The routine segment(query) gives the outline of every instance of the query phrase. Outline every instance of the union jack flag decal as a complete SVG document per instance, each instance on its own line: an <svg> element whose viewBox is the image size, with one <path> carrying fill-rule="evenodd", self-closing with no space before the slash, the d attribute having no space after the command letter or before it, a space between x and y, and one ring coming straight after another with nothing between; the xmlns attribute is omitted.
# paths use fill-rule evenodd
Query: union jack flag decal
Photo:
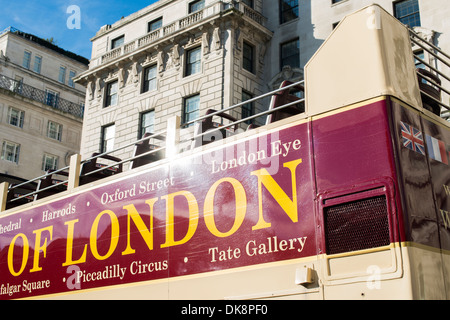
<svg viewBox="0 0 450 320"><path fill-rule="evenodd" d="M405 123L401 122L400 121L401 127L401 131L403 143L403 146L407 148L425 156L425 151L424 140L422 132L415 128Z"/></svg>

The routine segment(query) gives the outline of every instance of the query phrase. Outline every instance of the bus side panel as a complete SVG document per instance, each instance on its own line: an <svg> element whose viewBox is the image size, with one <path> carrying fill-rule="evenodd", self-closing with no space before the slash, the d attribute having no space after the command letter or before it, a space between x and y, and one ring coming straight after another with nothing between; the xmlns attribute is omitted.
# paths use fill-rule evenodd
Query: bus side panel
<svg viewBox="0 0 450 320"><path fill-rule="evenodd" d="M297 285L297 268L301 276L306 266L313 275L316 271L316 224L311 136L311 125L308 119L287 122L271 131L259 129L247 139L219 142L197 152L180 156L159 166L145 168L86 188L53 201L45 202L16 213L0 217L3 232L0 236L0 300L66 293L81 293L96 289L108 290L108 298L131 298L128 290L122 290L125 285L139 285L133 298L153 298L159 294L161 298L222 298L232 296L248 297L292 295L318 293L318 278L314 277L314 283L306 282L306 287ZM27 290L31 282L39 289ZM280 276L276 270L288 272Z"/></svg>
<svg viewBox="0 0 450 320"><path fill-rule="evenodd" d="M381 100L370 104L352 109L313 121L314 147L317 188L319 194L326 198L328 194L341 194L357 192L379 187L390 183L393 198L397 188L396 179L396 172L391 140L386 100ZM397 225L398 221L395 217L391 222L396 225L391 228L391 242L400 242L403 238ZM391 210L401 210L400 206L396 199L390 199Z"/></svg>
<svg viewBox="0 0 450 320"><path fill-rule="evenodd" d="M374 100L347 108L341 112L319 117L313 121L314 150L317 188L318 192L318 210L323 231L320 247L325 254L323 271L325 299L339 299L347 297L385 298L390 297L399 299L412 297L407 277L403 277L403 268L402 255L399 245L404 235L400 230L401 204L398 197L398 187L389 118L389 104L386 97ZM369 282L371 274L375 270L383 282L376 291ZM345 297L338 293L345 289Z"/></svg>
<svg viewBox="0 0 450 320"><path fill-rule="evenodd" d="M434 120L424 116L422 119L425 143L428 156L428 161L431 178L438 227L439 231L439 235L442 252L443 270L446 288L447 298L449 294L450 284L449 274L450 276L450 184L450 170L449 166L450 158L450 132L449 127L440 124L438 120Z"/></svg>
<svg viewBox="0 0 450 320"><path fill-rule="evenodd" d="M393 135L398 162L399 180L404 211L404 220L406 239L411 267L414 295L414 299L428 299L445 298L445 290L442 275L442 258L439 251L440 243L438 217L434 201L435 197L433 189L433 183L430 173L429 160L429 153L427 149L427 133L431 134L430 127L424 132L420 113L402 104L396 100L392 100L392 117ZM448 176L448 173L435 171L434 175ZM439 183L444 185L443 180ZM432 167L437 165L432 163ZM442 185L440 189L445 189Z"/></svg>

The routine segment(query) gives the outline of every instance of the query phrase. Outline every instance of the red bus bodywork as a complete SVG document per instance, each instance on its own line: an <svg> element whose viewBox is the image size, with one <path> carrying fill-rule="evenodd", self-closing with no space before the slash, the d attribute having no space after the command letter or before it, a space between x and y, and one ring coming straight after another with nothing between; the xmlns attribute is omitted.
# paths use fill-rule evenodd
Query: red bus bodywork
<svg viewBox="0 0 450 320"><path fill-rule="evenodd" d="M104 297L99 292L121 298L179 298L184 296L203 298L258 298L281 297L310 298L447 298L447 280L450 219L450 174L448 169L450 136L448 123L428 112L424 112L392 95L384 94L324 112L298 115L192 151L91 184L40 202L8 211L0 219L0 299L8 299L47 296L64 293L79 293L83 297Z"/></svg>

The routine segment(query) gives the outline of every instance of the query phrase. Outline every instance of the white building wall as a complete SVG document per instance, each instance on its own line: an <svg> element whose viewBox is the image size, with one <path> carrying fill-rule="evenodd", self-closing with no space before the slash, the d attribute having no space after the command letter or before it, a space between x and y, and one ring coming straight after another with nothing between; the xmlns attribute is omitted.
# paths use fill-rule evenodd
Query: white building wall
<svg viewBox="0 0 450 320"><path fill-rule="evenodd" d="M77 83L72 87L68 85L69 73L72 69L77 75L85 71L88 66L51 49L11 32L6 32L0 35L0 134L0 154L5 140L20 145L19 159L17 163L0 158L0 173L25 179L31 179L44 174L43 165L44 153L58 158L58 168L67 166L70 154L79 153L82 127L82 118L75 115L85 100L85 87ZM62 105L52 106L42 102L36 101L37 97L45 97L46 89L59 94L58 101L67 100L69 108L73 107L73 114L62 109ZM8 117L10 107L24 112L23 127L10 125ZM61 138L58 140L48 137L48 128L49 120L62 126ZM23 60L25 50L31 54L30 64L29 68L24 67ZM64 83L59 82L59 72L60 66L66 67L66 75ZM35 56L41 57L41 68L39 73L34 70ZM23 96L25 91L29 93L28 98ZM35 95L35 100L31 95L32 91Z"/></svg>
<svg viewBox="0 0 450 320"><path fill-rule="evenodd" d="M333 25L339 22L343 17L364 7L375 3L380 5L389 13L394 14L394 1L390 0L343 0L333 5L332 0L311 0L299 1L299 18L291 21L284 24L280 24L279 13L279 1L267 0L263 0L263 14L268 18L268 28L274 32L266 58L266 65L269 71L265 79L269 82L281 71L279 62L280 50L280 44L294 38L298 37L300 41L300 66L303 68L323 42L331 33L333 29ZM446 0L419 0L420 12L422 27L437 32L436 44L445 51L450 52L450 34L449 30L450 20L450 9Z"/></svg>
<svg viewBox="0 0 450 320"><path fill-rule="evenodd" d="M88 85L88 92L86 103L87 108L82 140L82 154L85 158L100 150L102 127L111 124L115 124L115 135L114 146L118 147L136 140L139 134L139 120L141 112L155 110L155 133L165 130L167 120L174 115L183 116L184 99L196 94L200 95L200 115L204 115L207 109L219 110L242 101L242 89L256 95L265 91L263 78L264 64L260 57L271 34L268 30L248 17L217 0L207 0L202 16L188 15L189 1L161 1L125 18L110 26L103 27L92 40L94 53L89 70L80 79ZM185 75L187 51L197 47L201 47L201 72L189 76ZM147 35L148 22L163 16L163 27L160 31L159 38L138 50L141 38ZM152 64L157 64L157 90L142 93L144 69ZM255 71L252 73L242 69L243 45L244 41L252 45L254 49ZM109 82L119 80L118 105L105 108L105 89ZM111 55L111 40L125 34L125 43L121 52L118 56ZM116 154L123 159L131 156L132 147ZM190 127L182 132L186 140L192 133L194 127ZM164 37L165 30L171 30L170 36ZM135 45L128 53L127 48L130 43ZM261 7L261 1L257 0L254 7ZM221 13L228 12L228 17L223 17Z"/></svg>

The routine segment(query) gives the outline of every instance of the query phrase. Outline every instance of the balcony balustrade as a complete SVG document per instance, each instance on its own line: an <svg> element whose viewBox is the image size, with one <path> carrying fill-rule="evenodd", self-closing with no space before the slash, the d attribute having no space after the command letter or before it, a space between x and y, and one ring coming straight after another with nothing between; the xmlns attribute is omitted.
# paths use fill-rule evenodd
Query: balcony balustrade
<svg viewBox="0 0 450 320"><path fill-rule="evenodd" d="M14 93L49 106L53 108L72 115L78 118L83 118L84 112L84 106L81 104L75 103L59 97L59 96L52 92L39 89L23 83L22 81L18 81L3 75L0 75L0 88L8 90Z"/></svg>
<svg viewBox="0 0 450 320"><path fill-rule="evenodd" d="M203 9L193 13L177 21L173 22L132 41L110 51L100 57L100 63L103 64L114 60L122 56L133 52L144 47L148 46L157 41L163 38L174 34L197 24L200 24L204 21L218 14L234 8L236 10L260 25L264 26L266 19L263 15L250 7L239 1L235 1L232 3L218 1Z"/></svg>

